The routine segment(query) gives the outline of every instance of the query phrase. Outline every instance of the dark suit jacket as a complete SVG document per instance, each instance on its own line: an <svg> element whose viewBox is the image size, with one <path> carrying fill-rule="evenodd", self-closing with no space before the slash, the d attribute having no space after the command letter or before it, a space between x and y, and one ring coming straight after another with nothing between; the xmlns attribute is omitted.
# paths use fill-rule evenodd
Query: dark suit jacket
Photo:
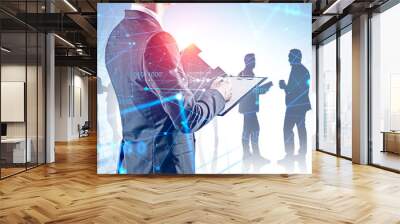
<svg viewBox="0 0 400 224"><path fill-rule="evenodd" d="M311 106L310 102L309 95L310 75L307 69L301 64L293 64L292 67L288 83L285 89L286 96L285 100L288 111L297 112L302 112L310 110Z"/></svg>
<svg viewBox="0 0 400 224"><path fill-rule="evenodd" d="M194 144L194 133L206 124L224 108L225 102L223 97L217 90L208 90L199 94L195 94L188 89L188 83L180 64L180 55L174 38L162 30L158 22L152 17L140 11L126 11L125 17L110 35L106 49L106 66L118 99L123 132L123 141L121 153L121 168L127 173L195 173Z"/></svg>

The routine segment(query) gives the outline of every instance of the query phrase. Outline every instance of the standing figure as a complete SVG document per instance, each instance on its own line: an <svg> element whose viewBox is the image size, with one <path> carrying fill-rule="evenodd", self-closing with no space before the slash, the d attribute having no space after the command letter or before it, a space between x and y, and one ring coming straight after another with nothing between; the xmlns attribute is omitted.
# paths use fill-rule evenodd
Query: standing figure
<svg viewBox="0 0 400 224"><path fill-rule="evenodd" d="M110 35L107 43L105 55L106 66L118 100L122 129L122 139L117 173L126 174L169 173L190 174L195 173L195 156L194 133L214 118L225 107L225 102L231 98L231 84L223 80L216 80L202 95L194 94L188 87L188 80L180 62L180 54L175 39L168 33L164 31L153 12L143 7L136 10L125 10L125 17L115 28Z"/></svg>
<svg viewBox="0 0 400 224"><path fill-rule="evenodd" d="M258 141L260 129L257 114L259 111L259 95L264 94L269 90L272 85L272 81L265 84L256 88L250 93L243 98L240 102L239 107L239 112L243 114L244 122L242 135L243 157L244 161L252 156L254 159L263 162L268 162L268 160L261 156ZM244 59L245 65L244 70L239 73L239 77L256 77L253 71L256 63L254 54L251 53L246 55ZM252 146L252 154L250 151L250 141Z"/></svg>
<svg viewBox="0 0 400 224"><path fill-rule="evenodd" d="M284 80L280 80L280 88L284 90L286 95L285 100L286 106L286 110L284 124L284 139L286 155L283 160L289 159L294 156L294 136L293 129L296 124L297 127L300 147L299 150L298 157L302 159L304 158L307 152L307 133L305 123L305 119L307 111L311 110L311 106L309 97L310 75L306 67L301 63L302 57L301 51L297 49L291 49L288 58L288 60L291 66L291 71L287 85Z"/></svg>

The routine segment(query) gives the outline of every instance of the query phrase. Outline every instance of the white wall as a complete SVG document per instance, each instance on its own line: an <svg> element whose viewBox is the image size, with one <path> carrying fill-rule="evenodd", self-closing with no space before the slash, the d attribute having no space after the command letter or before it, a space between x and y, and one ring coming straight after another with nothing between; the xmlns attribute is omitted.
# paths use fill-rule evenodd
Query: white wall
<svg viewBox="0 0 400 224"><path fill-rule="evenodd" d="M44 163L45 137L45 132L44 128L45 124L44 109L44 77L41 66L32 65L24 66L26 64L10 63L1 65L1 82L24 82L26 85L26 105L22 109L27 116L25 121L21 122L7 122L7 137L12 138L24 138L25 134L29 140L30 147L32 152L32 161L35 162L38 157L40 163ZM6 111L12 109L4 107L0 109ZM38 152L40 156L36 156ZM6 95L1 97L7 97Z"/></svg>
<svg viewBox="0 0 400 224"><path fill-rule="evenodd" d="M32 66L28 66L16 64L6 64L1 66L1 81L6 82L15 82L13 81L22 82L26 82L25 77L26 79L26 70L28 75L29 86L36 86L36 80L32 80L30 76L32 74L36 74L36 67ZM36 125L32 124L32 120L36 124L37 117L36 113L31 113L32 111L36 111L37 104L36 103L36 88L27 88L27 98L28 96L27 102L29 109L27 109L29 113L27 113L27 118L29 123L28 126L28 138L31 131L29 129L36 130ZM26 122L7 122L7 137L25 137L25 130ZM9 108L1 108L1 110L6 110Z"/></svg>
<svg viewBox="0 0 400 224"><path fill-rule="evenodd" d="M70 141L79 138L78 125L83 125L88 119L88 78L81 72L75 68L69 67L56 67L55 100L55 141Z"/></svg>
<svg viewBox="0 0 400 224"><path fill-rule="evenodd" d="M71 130L71 134L72 138L78 138L79 136L78 127L77 129L78 124L83 125L85 121L88 121L88 77L85 77L81 76L81 73L76 74L76 70L75 69L74 81L73 86L74 86L73 90L74 90L72 98L75 101L70 104L75 106L72 109Z"/></svg>
<svg viewBox="0 0 400 224"><path fill-rule="evenodd" d="M56 67L55 72L55 141L64 141L68 139L68 124L69 110L68 112L69 104L68 102L69 98L69 83L70 85L69 69L66 67Z"/></svg>
<svg viewBox="0 0 400 224"><path fill-rule="evenodd" d="M1 68L1 81L11 81L26 82L25 78L26 74L26 69L25 65L13 64L9 64L7 65L2 65ZM26 128L25 122L8 122L7 125L7 137L25 137L25 126ZM1 110L7 110L7 108L1 108ZM29 70L33 67L28 67L28 71Z"/></svg>

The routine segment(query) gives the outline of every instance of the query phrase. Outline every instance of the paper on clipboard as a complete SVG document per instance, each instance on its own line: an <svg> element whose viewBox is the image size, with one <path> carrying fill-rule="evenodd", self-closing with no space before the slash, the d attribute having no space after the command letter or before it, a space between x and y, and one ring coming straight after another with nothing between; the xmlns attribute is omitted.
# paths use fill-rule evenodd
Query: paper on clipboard
<svg viewBox="0 0 400 224"><path fill-rule="evenodd" d="M254 88L258 86L268 78L264 77L245 77L231 76L227 76L229 77L224 77L225 79L229 79L232 85L232 95L231 99L227 102L226 103L224 109L217 115L219 116L223 116L238 104L241 99L246 95L251 92Z"/></svg>

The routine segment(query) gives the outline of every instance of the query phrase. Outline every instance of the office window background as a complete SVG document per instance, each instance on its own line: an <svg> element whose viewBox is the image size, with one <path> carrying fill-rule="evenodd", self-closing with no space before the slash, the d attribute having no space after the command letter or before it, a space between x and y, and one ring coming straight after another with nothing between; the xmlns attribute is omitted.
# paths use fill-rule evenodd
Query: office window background
<svg viewBox="0 0 400 224"><path fill-rule="evenodd" d="M7 120L6 117L0 119L3 127L7 127L6 135L2 136L0 147L0 176L3 178L36 166L45 163L45 54L45 34L32 28L21 22L16 22L16 20L8 15L0 12L3 21L13 21L12 26L7 23L0 23L0 36L1 54L0 61L1 71L0 80L2 85L0 86L3 102L0 107L2 114L6 115L12 113L17 113L21 111L11 111L9 106L5 103L5 99L18 95L18 99L23 101L23 106L18 110L22 110L22 118L15 120ZM45 1L20 1L17 6L15 1L1 1L0 6L9 7L16 7L21 16L26 15L25 13L40 13L46 10L41 6L45 5ZM12 92L12 88L7 88L4 86L19 86L20 83L23 87L20 89L14 90L19 92Z"/></svg>
<svg viewBox="0 0 400 224"><path fill-rule="evenodd" d="M384 148L383 134L380 132L400 131L400 65L399 61L400 43L400 33L398 28L398 24L400 20L400 5L397 5L379 14L374 14L371 20L372 25L371 29L372 35L372 47L371 51L372 55L371 94L371 119L372 123L371 127L372 143L372 163L378 165L393 169L400 170L400 155L388 152L382 152ZM398 142L396 147L399 147Z"/></svg>
<svg viewBox="0 0 400 224"><path fill-rule="evenodd" d="M318 149L332 153L336 153L336 97L337 93L336 86L336 36L334 36L319 45L318 52L318 113L318 131L319 129L318 138Z"/></svg>
<svg viewBox="0 0 400 224"><path fill-rule="evenodd" d="M341 145L340 149L341 155L350 158L352 157L352 33L351 26L348 26L343 32L340 37L340 123L340 141Z"/></svg>

